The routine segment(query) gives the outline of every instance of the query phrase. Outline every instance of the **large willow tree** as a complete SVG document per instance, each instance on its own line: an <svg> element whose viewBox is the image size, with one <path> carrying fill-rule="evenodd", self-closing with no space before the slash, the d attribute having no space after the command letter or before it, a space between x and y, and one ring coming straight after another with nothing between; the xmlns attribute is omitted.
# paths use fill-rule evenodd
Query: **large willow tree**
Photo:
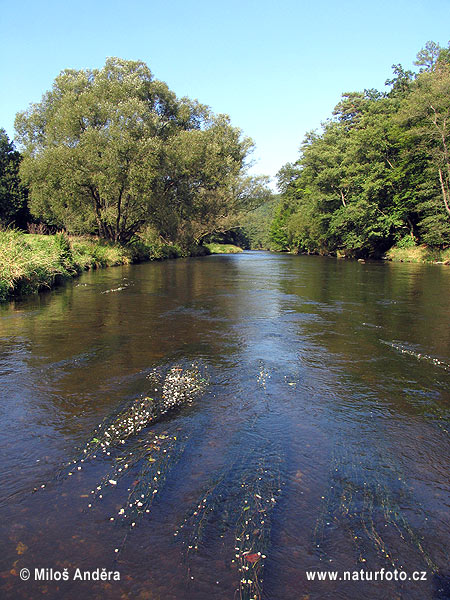
<svg viewBox="0 0 450 600"><path fill-rule="evenodd" d="M222 227L236 212L249 205L261 190L258 183L245 177L246 161L252 142L242 137L240 130L232 127L226 117L213 115L206 107L186 99L178 99L165 83L154 79L148 67L142 62L110 58L101 70L65 70L55 80L52 90L45 93L41 101L16 116L17 139L23 146L24 157L21 167L21 176L30 188L30 206L32 213L46 221L74 233L91 232L113 241L126 242L147 223L153 225L166 240L188 243Z"/></svg>

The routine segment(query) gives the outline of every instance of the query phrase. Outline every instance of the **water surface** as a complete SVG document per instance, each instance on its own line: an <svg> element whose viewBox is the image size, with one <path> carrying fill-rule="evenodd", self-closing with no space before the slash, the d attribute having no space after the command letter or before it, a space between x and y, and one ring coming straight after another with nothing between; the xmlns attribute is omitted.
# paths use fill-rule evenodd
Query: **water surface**
<svg viewBox="0 0 450 600"><path fill-rule="evenodd" d="M264 544L263 598L274 600L302 599L395 598L421 600L449 597L449 463L450 335L448 313L450 269L425 265L344 262L327 258L249 252L115 268L86 274L56 291L0 307L0 541L0 594L3 599L47 598L203 600L239 597L238 547L239 529L256 494L271 503L264 524L249 532ZM149 510L132 529L113 520L142 474L142 462L131 465L128 473L92 502L91 493L108 474L118 454L102 455L69 475L60 469L77 455L97 425L124 404L151 392L147 375L155 368L163 370L197 364L210 382L206 392L192 404L142 431L122 447L120 452L138 452L149 439L178 440L168 450L172 460L162 465L164 480ZM307 570L355 571L362 568L426 572L426 581L388 583L308 581ZM20 568L64 568L120 570L120 582L20 582ZM197 508L204 499L208 507L199 537Z"/></svg>

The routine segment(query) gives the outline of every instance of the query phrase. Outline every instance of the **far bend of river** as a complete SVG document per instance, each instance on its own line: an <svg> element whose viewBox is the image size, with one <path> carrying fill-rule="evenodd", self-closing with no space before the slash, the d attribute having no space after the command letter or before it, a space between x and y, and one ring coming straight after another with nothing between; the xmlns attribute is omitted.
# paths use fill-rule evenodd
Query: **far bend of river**
<svg viewBox="0 0 450 600"><path fill-rule="evenodd" d="M246 252L240 255L224 255L144 264L90 272L56 290L0 307L0 598L5 599L219 600L249 597L247 581L258 574L259 588L250 595L270 600L424 600L450 597L449 557L450 547L449 455L450 345L449 314L450 268L424 265L346 262L328 258ZM195 363L210 385L194 402L126 439L124 444L68 470L67 465L95 435L97 425L137 398L153 393L147 374L189 368ZM120 581L74 581L75 568L91 572L98 568L120 572ZM345 573L361 572L391 571L392 581L345 581ZM306 572L337 571L337 581L309 580ZM69 574L69 581L52 581L51 571ZM134 526L121 515L122 508L133 511ZM36 581L35 569L47 569L44 581ZM22 582L18 574L28 567L31 580ZM394 569L407 578L395 582ZM421 581L410 582L415 571ZM137 510L140 502L148 512Z"/></svg>

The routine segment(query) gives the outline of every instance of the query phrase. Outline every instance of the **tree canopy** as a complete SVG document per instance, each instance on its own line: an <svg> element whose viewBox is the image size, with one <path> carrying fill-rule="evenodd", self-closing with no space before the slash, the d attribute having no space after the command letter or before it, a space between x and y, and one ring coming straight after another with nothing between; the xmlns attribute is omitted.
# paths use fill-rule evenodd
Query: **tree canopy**
<svg viewBox="0 0 450 600"><path fill-rule="evenodd" d="M340 253L352 256L379 256L395 243L411 245L419 243L443 247L450 243L450 171L449 148L450 122L450 51L430 41L419 53L415 64L421 68L418 73L406 70L400 65L393 65L394 77L386 82L391 88L387 93L368 90L343 94L330 119L323 124L322 131L308 133L301 147L300 156L296 163L287 165L279 171L279 186L282 196L271 230L272 244L281 249L325 253Z"/></svg>
<svg viewBox="0 0 450 600"><path fill-rule="evenodd" d="M22 144L24 156L20 175L29 187L31 212L48 223L75 233L91 232L113 241L128 242L144 225L152 225L166 241L187 244L200 240L207 234L231 224L237 213L252 207L264 193L264 181L246 176L247 160L253 145L224 115L214 115L207 107L186 98L178 99L165 83L156 80L144 62L109 58L102 69L86 70L65 70L55 80L52 89L45 94L40 102L16 116L17 140Z"/></svg>
<svg viewBox="0 0 450 600"><path fill-rule="evenodd" d="M21 156L19 152L15 150L13 143L10 141L4 129L0 129L0 223L7 226L12 224L21 227L25 227L28 216L26 189L21 185L19 175L19 168L21 160Z"/></svg>

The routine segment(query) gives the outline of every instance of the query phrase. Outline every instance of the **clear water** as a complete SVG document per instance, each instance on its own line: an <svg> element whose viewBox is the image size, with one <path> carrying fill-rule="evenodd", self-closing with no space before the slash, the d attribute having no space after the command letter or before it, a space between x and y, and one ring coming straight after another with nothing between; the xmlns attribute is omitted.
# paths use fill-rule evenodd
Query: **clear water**
<svg viewBox="0 0 450 600"><path fill-rule="evenodd" d="M449 456L450 334L448 310L450 269L423 265L345 262L332 259L250 252L242 254L152 263L88 273L58 290L0 307L0 597L10 599L45 598L204 600L247 597L246 579L256 564L241 556L247 542L267 558L258 560L260 586L256 596L273 600L355 599L359 598L421 600L450 597L448 558L450 546ZM68 475L67 463L78 455L99 423L136 398L152 392L147 375L156 368L162 371L195 363L210 381L207 390L191 404L146 428L109 454L103 453ZM426 571L426 582L308 581L306 572L321 570L352 571L360 569ZM34 568L68 569L71 579L77 567L83 570L102 568L120 571L120 581L34 581ZM145 497L151 483L158 491L134 527L118 518L131 490L143 488ZM127 472L116 480L118 459L131 455ZM22 567L31 569L31 580L22 583L18 575ZM257 495L271 507L259 511ZM148 466L148 443L156 449ZM239 565L249 566L249 571L238 572Z"/></svg>

